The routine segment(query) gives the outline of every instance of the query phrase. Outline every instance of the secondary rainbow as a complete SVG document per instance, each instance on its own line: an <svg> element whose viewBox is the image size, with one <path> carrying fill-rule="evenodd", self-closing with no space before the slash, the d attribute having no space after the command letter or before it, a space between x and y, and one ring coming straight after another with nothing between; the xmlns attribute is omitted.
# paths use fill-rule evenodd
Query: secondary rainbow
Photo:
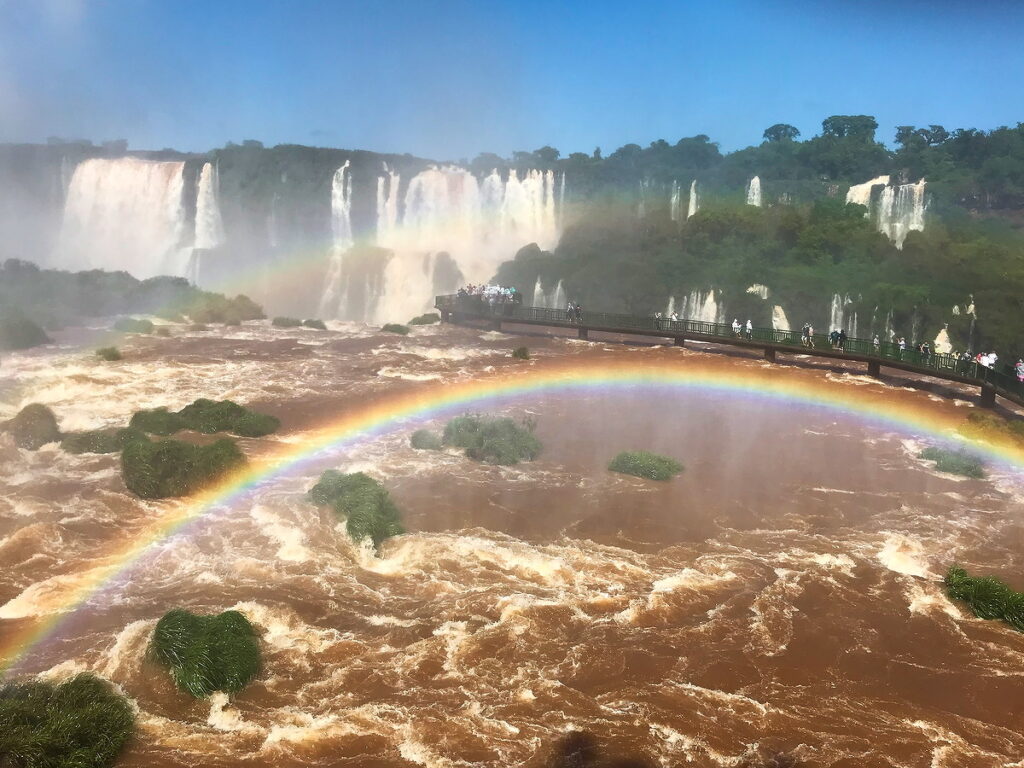
<svg viewBox="0 0 1024 768"><path fill-rule="evenodd" d="M151 547L174 536L187 534L190 524L241 501L253 491L313 463L325 461L334 451L387 432L453 413L499 405L537 395L564 392L658 390L666 394L684 395L689 390L765 399L775 403L822 409L848 414L880 426L957 444L965 444L994 461L1016 468L1024 467L1024 449L1011 443L983 444L967 440L954 431L962 422L962 415L951 412L948 403L939 404L920 396L897 394L874 387L852 386L811 376L790 369L738 366L734 362L650 359L633 355L631 360L593 360L538 364L453 383L429 382L383 397L333 419L321 427L301 435L301 442L283 442L242 470L189 500L168 503L165 512L144 528L114 545L108 554L78 577L68 577L62 587L63 597L59 606L52 606L48 616L12 634L0 648L0 672L8 674L29 658L30 651L48 638L59 635L63 623L108 587L116 587L120 576L143 559Z"/></svg>

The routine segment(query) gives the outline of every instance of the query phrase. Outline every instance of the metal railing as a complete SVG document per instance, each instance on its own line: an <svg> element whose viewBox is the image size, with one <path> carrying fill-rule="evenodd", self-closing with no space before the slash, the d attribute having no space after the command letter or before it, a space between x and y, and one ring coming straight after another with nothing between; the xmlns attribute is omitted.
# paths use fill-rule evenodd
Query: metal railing
<svg viewBox="0 0 1024 768"><path fill-rule="evenodd" d="M888 361L946 377L958 377L989 385L1001 393L1024 399L1024 383L1018 381L1016 377L953 355L936 353L924 354L912 349L900 349L898 344L848 337L841 347L833 345L828 335L817 333L808 341L800 331L765 328L754 328L748 333L744 327L736 334L730 324L660 318L614 313L583 311L577 317L562 309L531 307L508 301L491 303L483 296L444 295L436 297L435 306L442 311L457 312L463 315L496 319L588 328L611 332L643 331L683 337L696 335L729 341L739 340L792 348L794 352L801 350L809 354L824 350L872 359L883 363Z"/></svg>

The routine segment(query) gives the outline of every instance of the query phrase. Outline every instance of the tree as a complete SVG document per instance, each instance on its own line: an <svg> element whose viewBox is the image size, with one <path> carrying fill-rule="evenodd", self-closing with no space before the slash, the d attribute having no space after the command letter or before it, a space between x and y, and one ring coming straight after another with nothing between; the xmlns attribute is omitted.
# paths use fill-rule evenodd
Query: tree
<svg viewBox="0 0 1024 768"><path fill-rule="evenodd" d="M764 131L763 136L764 140L771 142L786 141L792 141L800 135L800 131L794 126L787 124L780 123L771 126Z"/></svg>
<svg viewBox="0 0 1024 768"><path fill-rule="evenodd" d="M602 154L599 146L594 149L592 156L594 160L602 160Z"/></svg>
<svg viewBox="0 0 1024 768"><path fill-rule="evenodd" d="M878 127L877 122L873 116L863 115L836 115L826 118L822 123L823 135L839 138L851 138L866 141L873 141L875 132Z"/></svg>
<svg viewBox="0 0 1024 768"><path fill-rule="evenodd" d="M541 162L549 165L554 164L558 159L560 155L559 150L547 145L534 151L533 154L536 159Z"/></svg>

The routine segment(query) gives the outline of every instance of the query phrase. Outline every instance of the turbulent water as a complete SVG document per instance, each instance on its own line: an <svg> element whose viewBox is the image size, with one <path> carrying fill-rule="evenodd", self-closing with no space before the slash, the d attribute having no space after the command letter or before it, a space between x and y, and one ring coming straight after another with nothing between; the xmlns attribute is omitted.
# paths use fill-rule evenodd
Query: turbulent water
<svg viewBox="0 0 1024 768"><path fill-rule="evenodd" d="M494 411L534 418L545 450L538 461L507 468L482 466L452 452L415 452L407 439L420 422L404 423L300 469L159 545L24 660L22 670L59 677L90 668L120 686L138 708L138 730L119 766L508 766L540 764L552 741L569 729L587 729L626 752L643 753L663 765L732 766L755 754L793 752L806 766L1008 767L1024 758L1024 637L999 623L980 621L946 599L937 578L952 561L1016 579L1024 562L1023 504L1013 477L997 467L985 482L940 475L916 458L924 439L831 412L700 390L671 392L642 389L539 394L494 404ZM330 332L278 330L257 322L238 329L187 332L176 326L170 339L134 337L122 344L126 360L112 365L69 346L4 357L0 373L0 418L35 400L52 406L65 430L122 424L133 410L162 404L177 408L198 397L231 398L282 418L279 435L240 442L254 459L282 442L300 446L311 429L383 397L449 382L575 364L680 362L713 370L824 381L836 389L873 387L889 399L942 413L967 411L955 392L937 394L813 364L777 366L704 348L638 348L557 338L529 338L530 362L510 359L519 337L452 327L415 328L409 337L384 336L363 326L332 323ZM0 636L49 617L75 579L173 502L142 502L125 493L115 456L69 455L52 446L26 453L0 435ZM193 702L144 658L156 619L173 606L211 613L236 607L261 633L264 664L259 679L239 695ZM387 541L379 558L351 544L338 520L305 502L304 492L324 467L365 471L384 482L403 511L408 534ZM684 474L663 485L606 472L615 452L640 447L675 456L687 466Z"/></svg>

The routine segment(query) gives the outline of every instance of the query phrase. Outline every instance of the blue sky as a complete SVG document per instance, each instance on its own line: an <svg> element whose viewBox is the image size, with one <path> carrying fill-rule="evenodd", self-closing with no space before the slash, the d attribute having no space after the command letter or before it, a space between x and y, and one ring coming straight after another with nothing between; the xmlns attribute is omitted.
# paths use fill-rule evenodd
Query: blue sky
<svg viewBox="0 0 1024 768"><path fill-rule="evenodd" d="M889 142L897 124L991 128L1024 120L1024 3L911 2L862 0L803 2L621 2L370 0L362 2L227 0L0 0L0 141L40 141L51 135L93 139L128 138L133 148L203 150L244 139L403 152L439 159L458 159L489 150L499 154L551 144L566 154L601 147L607 153L623 145L706 133L726 151L760 142L762 129L776 122L793 123L808 138L829 114L873 113L881 125L879 137Z"/></svg>

